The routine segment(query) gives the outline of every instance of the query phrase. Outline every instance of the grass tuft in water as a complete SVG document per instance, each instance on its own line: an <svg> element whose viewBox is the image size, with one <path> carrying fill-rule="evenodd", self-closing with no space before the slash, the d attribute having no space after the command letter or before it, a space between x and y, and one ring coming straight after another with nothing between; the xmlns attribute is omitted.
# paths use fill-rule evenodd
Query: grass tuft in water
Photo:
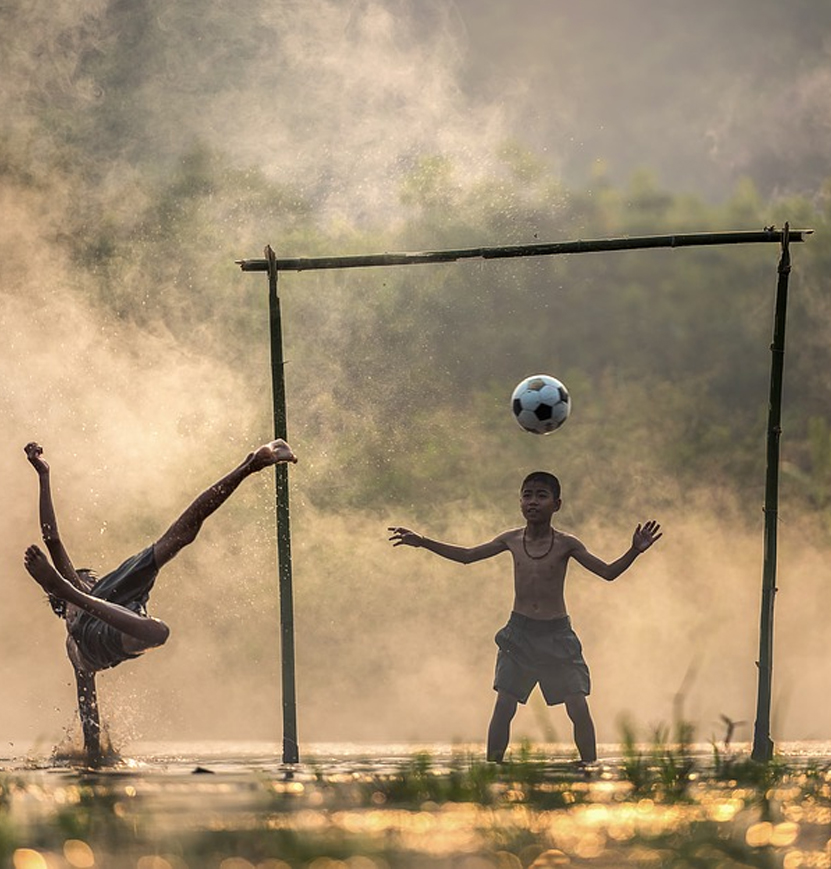
<svg viewBox="0 0 831 869"><path fill-rule="evenodd" d="M447 770L438 770L429 752L419 752L391 773L376 775L364 786L364 790L371 789L371 800L377 804L415 807L428 803L441 804L449 802L474 802L484 805L491 805L495 800L494 787L496 780L496 767L465 756L453 757Z"/></svg>
<svg viewBox="0 0 831 869"><path fill-rule="evenodd" d="M658 725L653 729L651 745L646 749L642 748L633 725L627 718L621 722L623 757L622 772L624 778L632 784L635 795L651 797L670 802L686 799L691 776L696 768L693 747L694 730L690 722L680 721L675 725L675 737L670 739L670 729L664 725Z"/></svg>
<svg viewBox="0 0 831 869"><path fill-rule="evenodd" d="M426 752L418 753L391 772L374 775L360 786L360 800L378 805L412 808L451 803L468 803L484 806L522 804L541 809L554 809L569 806L580 800L580 796L575 796L573 785L584 780L583 774L571 763L553 763L544 753L525 742L501 764L484 761L467 754L459 754L452 757L449 763L439 764Z"/></svg>

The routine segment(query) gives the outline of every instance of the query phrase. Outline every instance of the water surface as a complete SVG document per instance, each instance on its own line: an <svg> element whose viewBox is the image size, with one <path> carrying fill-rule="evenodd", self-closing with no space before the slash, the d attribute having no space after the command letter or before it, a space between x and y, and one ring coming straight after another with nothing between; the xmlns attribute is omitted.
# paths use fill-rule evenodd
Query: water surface
<svg viewBox="0 0 831 869"><path fill-rule="evenodd" d="M97 771L33 748L0 759L0 860L13 869L123 869L288 869L392 869L398 867L473 869L544 869L549 866L786 867L831 866L831 743L780 744L774 764L759 766L748 761L749 746L601 746L601 762L587 775L573 766L573 749L560 745L514 747L508 763L499 767L485 763L481 745L416 744L322 744L302 746L300 764L282 764L280 745L267 743L161 743L128 745L118 762Z"/></svg>

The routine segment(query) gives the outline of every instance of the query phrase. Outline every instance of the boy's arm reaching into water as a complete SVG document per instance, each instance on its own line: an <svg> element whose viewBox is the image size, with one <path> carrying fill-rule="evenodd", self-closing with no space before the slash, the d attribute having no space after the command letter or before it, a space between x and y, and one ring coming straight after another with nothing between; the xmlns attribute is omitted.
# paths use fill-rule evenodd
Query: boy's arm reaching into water
<svg viewBox="0 0 831 869"><path fill-rule="evenodd" d="M468 564L492 557L508 549L504 535L500 535L491 541L471 547L464 547L433 540L404 527L395 526L387 528L392 534L389 539L396 546L404 545L416 548L424 548L431 552L449 560L459 563Z"/></svg>
<svg viewBox="0 0 831 869"><path fill-rule="evenodd" d="M100 722L94 673L79 668L73 663L75 672L79 710L82 726L85 752L89 762L93 764L100 760L101 755L100 734Z"/></svg>
<svg viewBox="0 0 831 869"><path fill-rule="evenodd" d="M39 515L42 537L57 571L67 580L77 587L86 590L78 575L59 534L51 491L50 468L48 464L43 458L43 447L32 441L24 447L27 458L38 474L39 486Z"/></svg>
<svg viewBox="0 0 831 869"><path fill-rule="evenodd" d="M637 557L653 545L662 535L659 524L654 520L650 520L643 525L639 524L634 533L630 549L620 557L611 563L606 562L589 552L585 546L579 540L575 540L574 547L570 554L572 558L585 568L596 575L608 581L612 581L617 578L630 567Z"/></svg>

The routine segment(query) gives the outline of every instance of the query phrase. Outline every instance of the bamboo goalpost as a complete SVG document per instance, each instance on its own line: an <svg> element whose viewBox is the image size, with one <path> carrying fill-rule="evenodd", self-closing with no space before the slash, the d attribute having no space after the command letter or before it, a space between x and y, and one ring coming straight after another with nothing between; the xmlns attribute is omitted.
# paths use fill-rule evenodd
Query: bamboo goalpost
<svg viewBox="0 0 831 869"><path fill-rule="evenodd" d="M765 762L772 758L774 747L770 734L770 717L773 657L773 617L776 577L779 463L786 318L791 243L805 241L813 229L791 230L786 222L782 231L770 226L761 231L715 232L629 237L427 251L320 257L278 258L270 246L266 246L264 258L236 260L243 272L268 272L274 437L287 439L287 420L281 313L277 272L446 263L469 259L494 259L613 251L761 243L778 243L781 248L775 304L766 449L766 466L763 579L759 645L757 705L752 754L752 759ZM279 593L280 597L283 728L283 763L299 763L294 642L294 615L288 478L287 464L275 466Z"/></svg>

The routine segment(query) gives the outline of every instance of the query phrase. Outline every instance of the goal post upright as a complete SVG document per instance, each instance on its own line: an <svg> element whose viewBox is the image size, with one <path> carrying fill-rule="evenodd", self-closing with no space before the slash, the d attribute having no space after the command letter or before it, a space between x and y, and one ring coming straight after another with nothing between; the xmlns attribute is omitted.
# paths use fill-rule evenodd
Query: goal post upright
<svg viewBox="0 0 831 869"><path fill-rule="evenodd" d="M789 227L786 222L782 235L774 313L773 337L771 345L771 365L766 450L766 474L764 516L764 554L759 643L757 707L751 759L764 762L772 760L774 745L770 734L772 691L774 602L776 590L779 477L782 397L785 347L785 333L790 269Z"/></svg>
<svg viewBox="0 0 831 869"><path fill-rule="evenodd" d="M243 272L268 272L272 384L275 437L287 438L287 420L280 302L277 287L278 271L302 271L458 262L467 259L497 259L613 251L767 243L780 243L782 250L779 265L771 369L765 497L765 536L757 707L752 756L754 760L769 761L774 753L770 735L771 680L773 647L773 601L776 590L776 567L779 453L785 317L790 266L789 243L806 241L813 229L791 230L786 222L783 231L771 227L758 231L714 232L645 236L631 236L601 239L411 252L319 257L277 258L270 245L266 247L264 258L236 260ZM280 463L276 467L276 513L280 602L283 704L283 763L299 762L296 711L293 593L287 467Z"/></svg>
<svg viewBox="0 0 831 869"><path fill-rule="evenodd" d="M297 731L297 714L294 635L294 614L288 476L288 464L278 462L275 466L275 486L281 643L282 704L283 714L283 763L299 763L299 743ZM265 249L269 284L269 308L273 411L273 427L275 438L287 439L287 421L281 310L278 288L278 271L274 252L269 244Z"/></svg>

